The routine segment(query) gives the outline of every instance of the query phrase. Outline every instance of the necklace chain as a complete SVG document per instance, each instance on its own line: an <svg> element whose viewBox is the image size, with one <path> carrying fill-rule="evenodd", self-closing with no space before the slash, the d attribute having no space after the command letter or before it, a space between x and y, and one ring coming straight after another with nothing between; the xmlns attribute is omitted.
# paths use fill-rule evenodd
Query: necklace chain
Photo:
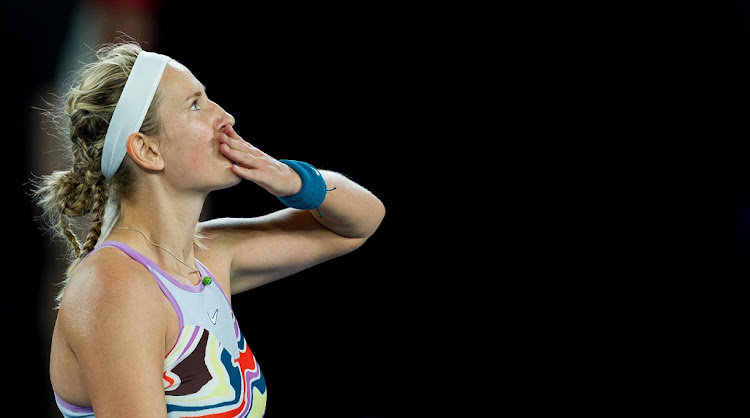
<svg viewBox="0 0 750 418"><path fill-rule="evenodd" d="M181 260L170 251L162 246L155 243L142 231L138 229L130 227L125 227L121 226L114 229L125 229L132 230L136 231L140 233L146 238L148 242L154 246L159 248L165 251L169 254L179 262L191 270L190 273L195 273L201 276L201 274L199 270L192 267L187 264Z"/></svg>

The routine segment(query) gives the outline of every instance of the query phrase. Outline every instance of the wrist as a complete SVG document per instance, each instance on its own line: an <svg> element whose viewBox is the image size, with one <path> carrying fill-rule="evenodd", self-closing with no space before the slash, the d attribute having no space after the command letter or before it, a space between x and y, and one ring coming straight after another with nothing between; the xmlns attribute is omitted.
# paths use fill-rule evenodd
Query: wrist
<svg viewBox="0 0 750 418"><path fill-rule="evenodd" d="M320 172L313 166L308 163L300 161L280 159L279 161L285 164L297 173L300 179L301 185L298 192L290 196L278 196L279 200L288 207L305 210L314 209L321 205L325 198L327 186Z"/></svg>

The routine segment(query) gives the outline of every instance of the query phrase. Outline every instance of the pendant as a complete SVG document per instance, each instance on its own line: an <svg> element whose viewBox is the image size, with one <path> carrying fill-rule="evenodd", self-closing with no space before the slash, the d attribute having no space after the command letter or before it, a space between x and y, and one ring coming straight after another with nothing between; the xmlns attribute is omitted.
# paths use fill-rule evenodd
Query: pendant
<svg viewBox="0 0 750 418"><path fill-rule="evenodd" d="M212 279L208 276L205 276L202 281L202 282L204 285L208 285L212 283Z"/></svg>

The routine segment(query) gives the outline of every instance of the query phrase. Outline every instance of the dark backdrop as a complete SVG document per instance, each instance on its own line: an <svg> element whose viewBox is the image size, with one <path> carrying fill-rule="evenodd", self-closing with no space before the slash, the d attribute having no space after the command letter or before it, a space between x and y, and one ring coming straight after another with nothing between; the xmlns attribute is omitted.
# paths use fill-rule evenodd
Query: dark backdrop
<svg viewBox="0 0 750 418"><path fill-rule="evenodd" d="M750 351L750 257L750 136L750 1L737 2L707 2L702 11L704 18L699 45L704 46L700 55L703 73L703 101L698 109L703 124L702 151L711 150L697 159L699 171L707 175L698 184L706 184L708 192L705 200L698 202L711 233L701 245L710 261L709 274L698 280L701 289L711 289L705 301L711 307L710 311L698 308L700 312L711 312L694 324L708 330L706 339L701 343L710 347L706 363L699 370L707 372L722 390L718 397L722 402L734 405L737 401L746 399L750 386L750 361L747 356Z"/></svg>

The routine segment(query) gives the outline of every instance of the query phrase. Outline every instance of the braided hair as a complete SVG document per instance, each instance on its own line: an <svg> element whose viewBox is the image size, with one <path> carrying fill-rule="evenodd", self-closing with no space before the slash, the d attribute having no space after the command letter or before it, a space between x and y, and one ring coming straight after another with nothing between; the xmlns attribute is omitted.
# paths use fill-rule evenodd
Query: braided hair
<svg viewBox="0 0 750 418"><path fill-rule="evenodd" d="M109 123L130 72L141 49L136 42L105 45L96 52L96 60L80 69L71 87L63 97L63 103L56 113L51 113L63 139L71 165L69 169L54 172L39 178L35 183L34 193L48 227L67 241L70 252L70 264L60 292L57 296L58 308L70 274L79 262L94 249L101 235L105 217L115 219L118 214L105 212L119 210L119 197L130 194L132 179L131 163L127 157L111 180L107 181L101 172L101 162L103 145ZM158 88L139 132L149 135L157 135L161 128L157 113L160 95ZM82 243L71 229L71 220L91 214L91 225Z"/></svg>

